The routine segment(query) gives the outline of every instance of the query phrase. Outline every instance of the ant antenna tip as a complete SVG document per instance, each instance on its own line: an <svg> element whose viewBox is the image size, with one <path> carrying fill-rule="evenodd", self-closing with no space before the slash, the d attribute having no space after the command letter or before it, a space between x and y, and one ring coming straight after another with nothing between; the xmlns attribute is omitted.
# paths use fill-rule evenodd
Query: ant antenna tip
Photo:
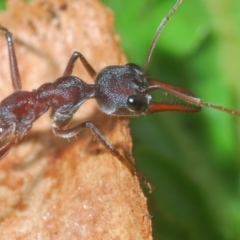
<svg viewBox="0 0 240 240"><path fill-rule="evenodd" d="M156 45L158 39L162 31L166 25L169 21L172 16L176 11L183 0L177 0L177 1L170 11L167 16L163 18L163 19L160 23L155 34L149 49L144 69L143 74L146 74L151 58L153 51Z"/></svg>

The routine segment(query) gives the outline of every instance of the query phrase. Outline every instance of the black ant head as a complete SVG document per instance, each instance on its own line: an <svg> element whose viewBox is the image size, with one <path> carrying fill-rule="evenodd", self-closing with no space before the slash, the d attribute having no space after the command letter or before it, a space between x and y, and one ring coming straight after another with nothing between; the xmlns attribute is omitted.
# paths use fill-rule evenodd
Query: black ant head
<svg viewBox="0 0 240 240"><path fill-rule="evenodd" d="M174 111L195 112L200 111L201 107L200 99L196 98L191 92L172 85L161 82L151 79L147 79L140 67L135 64L130 63L123 66L109 66L100 71L96 78L96 92L95 97L101 110L108 115L131 116L135 116L164 111ZM168 102L151 102L152 98L149 92L155 90L160 90L166 93L174 96L184 101L185 102L166 103Z"/></svg>
<svg viewBox="0 0 240 240"><path fill-rule="evenodd" d="M127 116L136 115L140 115L144 114L147 110L151 100L151 97L146 91L148 87L147 80L142 71L136 64L131 63L121 66L109 66L100 71L96 78L96 99L101 110L105 113L111 115L123 115Z"/></svg>

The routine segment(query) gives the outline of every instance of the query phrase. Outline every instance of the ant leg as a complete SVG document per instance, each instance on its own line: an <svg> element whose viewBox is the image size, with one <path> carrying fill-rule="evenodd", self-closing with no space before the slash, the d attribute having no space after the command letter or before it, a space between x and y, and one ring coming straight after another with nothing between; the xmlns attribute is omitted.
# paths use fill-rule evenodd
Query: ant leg
<svg viewBox="0 0 240 240"><path fill-rule="evenodd" d="M67 76L71 75L74 67L75 63L77 61L78 57L82 63L91 77L94 79L95 78L97 74L96 72L88 62L86 59L80 52L74 51L68 62L67 66L64 72L63 76Z"/></svg>
<svg viewBox="0 0 240 240"><path fill-rule="evenodd" d="M59 129L54 123L53 130L54 134L59 137L64 138L71 138L76 135L80 132L86 128L89 128L98 140L115 156L125 165L129 168L132 173L134 174L136 173L135 168L132 164L132 163L123 158L119 153L107 140L100 132L96 126L93 123L89 122L83 122L85 123L81 123L72 128L68 129Z"/></svg>
<svg viewBox="0 0 240 240"><path fill-rule="evenodd" d="M19 139L19 138L20 137L16 136L14 137L8 142L3 146L0 147L0 160L2 159L7 155L14 145L16 145Z"/></svg>
<svg viewBox="0 0 240 240"><path fill-rule="evenodd" d="M14 44L13 39L12 33L8 31L8 29L4 27L0 26L0 30L2 30L5 34L6 39L8 48L9 55L10 67L12 81L13 87L15 91L23 89L22 88L21 79L20 77L17 60L15 52Z"/></svg>
<svg viewBox="0 0 240 240"><path fill-rule="evenodd" d="M0 139L1 141L4 137L8 136L13 132L15 127L14 128L14 123L10 124L6 124L2 123L0 125Z"/></svg>
<svg viewBox="0 0 240 240"><path fill-rule="evenodd" d="M17 143L18 139L16 136L15 138L14 138L5 145L1 147L0 148L0 160L4 158L9 152L13 146Z"/></svg>
<svg viewBox="0 0 240 240"><path fill-rule="evenodd" d="M110 153L116 157L129 169L132 174L137 176L148 188L150 192L152 191L152 187L150 183L147 181L146 177L141 174L142 173L137 172L134 165L128 160L122 156L100 132L96 126L93 123L89 122L85 122L79 124L72 128L68 129L60 129L58 128L56 122L53 126L53 131L56 136L64 138L70 138L76 135L80 132L86 128L90 129L94 135Z"/></svg>

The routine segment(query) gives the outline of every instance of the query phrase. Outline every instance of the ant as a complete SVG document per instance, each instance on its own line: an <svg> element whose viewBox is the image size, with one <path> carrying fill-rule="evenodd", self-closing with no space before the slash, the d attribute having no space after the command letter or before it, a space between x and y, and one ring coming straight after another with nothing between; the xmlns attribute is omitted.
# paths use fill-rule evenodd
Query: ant
<svg viewBox="0 0 240 240"><path fill-rule="evenodd" d="M106 114L110 115L125 116L136 116L163 111L199 112L202 107L209 107L235 115L240 117L240 113L223 107L204 102L189 91L166 83L147 78L146 74L155 45L163 29L182 2L182 0L177 1L166 17L162 20L157 30L150 46L145 65L144 70L135 64L131 63L120 66L107 66L98 73L96 72L80 52L74 52L69 60L62 77L57 78L54 82L46 83L42 85L37 89L30 92L22 90L21 82L12 35L7 28L0 26L0 29L5 33L9 54L11 76L13 87L15 92L10 95L0 102L0 137L1 141L0 154L0 159L4 158L15 144L29 131L33 123L51 107L53 114L53 121L52 128L55 135L62 138L72 138L86 128L90 129L98 140L106 147L108 151L119 159L132 173L137 175L143 181L148 184L144 176L136 171L134 165L117 151L100 132L96 126L91 122L86 122L80 123L71 128L67 127L74 114L81 106L85 101L91 98L95 98L101 111ZM95 80L95 84L88 84L78 77L71 76L75 63L79 59L91 77ZM150 92L154 90L160 90L167 94L172 95L182 100L186 104L180 103L153 102Z"/></svg>

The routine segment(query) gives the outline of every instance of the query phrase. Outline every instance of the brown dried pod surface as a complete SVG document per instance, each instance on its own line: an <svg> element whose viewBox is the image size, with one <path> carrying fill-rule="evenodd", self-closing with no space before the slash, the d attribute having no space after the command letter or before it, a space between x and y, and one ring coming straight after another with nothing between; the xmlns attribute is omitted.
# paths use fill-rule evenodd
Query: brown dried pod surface
<svg viewBox="0 0 240 240"><path fill-rule="evenodd" d="M32 130L0 163L0 225L1 239L117 239L132 240L151 239L151 221L148 217L146 200L140 188L138 180L119 160L112 156L101 144L96 141L88 129L75 138L68 141L55 137L51 131L51 120L49 112L34 123ZM108 65L123 64L127 61L120 49L118 38L113 29L113 16L110 10L102 6L98 0L35 0L28 4L19 0L8 0L8 11L0 14L0 24L6 27L14 34L16 51L24 90L30 91L37 88L43 83L50 82L61 76L69 58L74 50L80 51L97 71ZM122 152L131 153L131 138L129 134L128 123L127 119L120 119L102 114L97 108L94 100L88 100L75 115L74 122L89 120L93 121L110 142ZM13 92L9 70L8 54L4 34L0 38L0 54L1 58L0 71L0 98L4 98ZM75 67L74 74L87 82L93 82L79 61Z"/></svg>

